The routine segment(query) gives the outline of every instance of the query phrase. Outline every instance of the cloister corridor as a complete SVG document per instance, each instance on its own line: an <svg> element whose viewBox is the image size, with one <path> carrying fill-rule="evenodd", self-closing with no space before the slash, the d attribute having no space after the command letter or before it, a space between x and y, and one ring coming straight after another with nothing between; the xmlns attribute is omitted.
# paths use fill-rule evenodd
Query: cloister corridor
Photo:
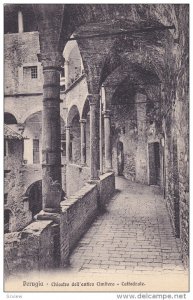
<svg viewBox="0 0 193 300"><path fill-rule="evenodd" d="M123 273L132 272L136 274L140 273L151 274L155 271L162 272L184 272L184 270L181 258L178 239L174 236L167 209L163 198L157 186L148 186L137 183L131 182L123 177L116 177L116 193L107 206L105 212L98 217L87 232L79 242L70 257L68 271L90 273Z"/></svg>

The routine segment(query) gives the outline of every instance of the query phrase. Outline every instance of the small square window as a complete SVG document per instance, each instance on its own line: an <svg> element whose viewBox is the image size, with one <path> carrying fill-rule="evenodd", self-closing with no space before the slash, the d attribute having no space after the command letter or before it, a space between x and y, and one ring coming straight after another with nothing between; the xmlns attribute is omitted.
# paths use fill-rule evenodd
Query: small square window
<svg viewBox="0 0 193 300"><path fill-rule="evenodd" d="M37 66L32 66L30 67L24 67L23 70L23 75L24 79L28 80L33 79L37 79L38 77L38 73Z"/></svg>
<svg viewBox="0 0 193 300"><path fill-rule="evenodd" d="M31 78L33 79L38 77L37 74L38 76L37 71L37 66L33 66L35 67L31 67Z"/></svg>

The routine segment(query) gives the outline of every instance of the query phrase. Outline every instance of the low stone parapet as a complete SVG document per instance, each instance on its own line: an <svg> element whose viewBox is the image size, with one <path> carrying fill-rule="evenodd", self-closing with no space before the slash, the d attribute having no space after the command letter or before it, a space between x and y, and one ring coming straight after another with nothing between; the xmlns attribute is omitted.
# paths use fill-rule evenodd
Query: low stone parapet
<svg viewBox="0 0 193 300"><path fill-rule="evenodd" d="M59 237L59 226L52 221L47 220L43 221L36 221L32 223L25 228L20 232L16 232L5 234L4 246L5 268L8 274L11 273L17 273L19 270L24 272L34 270L48 269L57 267L59 264L59 248L57 247L59 244L59 238L57 246L57 237Z"/></svg>
<svg viewBox="0 0 193 300"><path fill-rule="evenodd" d="M40 212L37 216L37 220L33 222L22 230L23 231L5 234L5 260L6 272L12 274L21 271L39 270L52 269L60 266L63 267L67 265L70 252L71 252L85 232L88 230L91 224L100 212L100 209L106 205L113 194L115 190L115 182L114 173L106 173L100 177L100 181L85 184L81 189L60 203L61 210L60 213L49 216L49 213Z"/></svg>

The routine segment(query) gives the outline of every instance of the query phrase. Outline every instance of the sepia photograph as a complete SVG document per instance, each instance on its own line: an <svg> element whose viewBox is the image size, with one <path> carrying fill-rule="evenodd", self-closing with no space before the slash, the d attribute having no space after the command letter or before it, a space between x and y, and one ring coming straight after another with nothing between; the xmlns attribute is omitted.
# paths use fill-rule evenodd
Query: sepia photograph
<svg viewBox="0 0 193 300"><path fill-rule="evenodd" d="M167 292L186 293L190 291L189 280L189 4L157 3L153 4L125 3L75 3L9 4L3 4L4 16L4 51L3 55L4 65L4 249L4 292Z"/></svg>

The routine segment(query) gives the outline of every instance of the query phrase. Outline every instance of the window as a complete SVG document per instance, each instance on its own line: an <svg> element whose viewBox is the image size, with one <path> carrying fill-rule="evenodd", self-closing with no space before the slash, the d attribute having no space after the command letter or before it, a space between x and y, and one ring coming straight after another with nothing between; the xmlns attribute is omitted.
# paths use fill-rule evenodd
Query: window
<svg viewBox="0 0 193 300"><path fill-rule="evenodd" d="M37 66L33 66L35 67L31 67L31 76L32 80L33 78L37 78L38 77L37 74Z"/></svg>
<svg viewBox="0 0 193 300"><path fill-rule="evenodd" d="M65 76L65 70L63 66L61 69L61 77L64 78Z"/></svg>
<svg viewBox="0 0 193 300"><path fill-rule="evenodd" d="M39 152L39 140L37 139L33 139L33 162L34 164L38 164L40 163Z"/></svg>
<svg viewBox="0 0 193 300"><path fill-rule="evenodd" d="M65 141L61 141L62 155L63 156L65 157L66 155L66 142Z"/></svg>
<svg viewBox="0 0 193 300"><path fill-rule="evenodd" d="M37 66L33 66L29 67L24 67L23 70L23 78L28 80L31 79L37 79L38 77L38 73Z"/></svg>

